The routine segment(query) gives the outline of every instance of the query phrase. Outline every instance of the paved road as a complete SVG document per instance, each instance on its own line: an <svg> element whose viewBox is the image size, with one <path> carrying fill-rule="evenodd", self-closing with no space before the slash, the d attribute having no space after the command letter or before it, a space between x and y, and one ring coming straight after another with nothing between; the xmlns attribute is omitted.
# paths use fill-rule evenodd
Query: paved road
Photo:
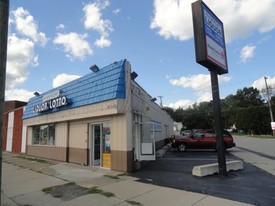
<svg viewBox="0 0 275 206"><path fill-rule="evenodd" d="M253 147L259 144L255 143L262 140L253 140L242 137L240 139L236 137L236 144L242 148L237 147L228 150L226 154L226 161L240 159L244 161L244 170L232 172L228 172L228 177L225 178L218 175L214 175L201 178L192 176L192 168L197 165L206 164L217 162L217 153L212 150L196 151L178 152L177 150L171 149L162 157L153 162L146 162L140 171L134 173L135 176L141 178L142 181L163 186L169 187L206 194L238 201L255 205L259 205L266 206L275 205L275 195L274 191L275 187L275 176L269 174L275 173L275 161L272 157L272 148L269 142L275 143L273 140L265 141L265 143L269 149L265 149L265 151L259 150L252 152ZM246 145L251 145L251 147L245 148ZM257 146L260 148L266 148L263 146Z"/></svg>
<svg viewBox="0 0 275 206"><path fill-rule="evenodd" d="M238 147L249 150L253 152L256 152L260 154L267 155L273 158L275 158L275 137L267 138L269 139L263 138L253 138L244 136L240 136L234 135L234 141L236 142L237 146Z"/></svg>

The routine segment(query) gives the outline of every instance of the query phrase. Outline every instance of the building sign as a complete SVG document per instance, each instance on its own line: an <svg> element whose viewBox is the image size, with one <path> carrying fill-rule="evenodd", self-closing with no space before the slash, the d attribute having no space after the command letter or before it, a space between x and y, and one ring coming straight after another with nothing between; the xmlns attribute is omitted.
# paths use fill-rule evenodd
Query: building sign
<svg viewBox="0 0 275 206"><path fill-rule="evenodd" d="M151 132L162 132L162 124L160 122L152 121L151 122Z"/></svg>
<svg viewBox="0 0 275 206"><path fill-rule="evenodd" d="M39 104L35 106L34 107L34 112L37 113L38 113L54 109L54 108L58 108L67 105L67 98L64 96L60 97L60 92L59 90L52 93L48 94L43 97L43 103Z"/></svg>
<svg viewBox="0 0 275 206"><path fill-rule="evenodd" d="M49 94L48 94L43 97L43 102L45 102L58 97L60 96L60 90L58 90L53 92Z"/></svg>
<svg viewBox="0 0 275 206"><path fill-rule="evenodd" d="M196 54L196 62L206 67L210 70L215 70L219 74L228 73L228 69L227 62L225 42L223 24L215 14L200 0L193 3L192 4L193 23Z"/></svg>

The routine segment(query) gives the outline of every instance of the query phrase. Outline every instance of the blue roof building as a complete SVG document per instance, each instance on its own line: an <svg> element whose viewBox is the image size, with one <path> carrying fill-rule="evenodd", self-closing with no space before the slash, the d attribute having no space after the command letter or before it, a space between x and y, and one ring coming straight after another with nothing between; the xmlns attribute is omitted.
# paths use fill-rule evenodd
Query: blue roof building
<svg viewBox="0 0 275 206"><path fill-rule="evenodd" d="M156 159L156 149L164 144L166 138L171 137L173 130L173 122L169 115L157 104L151 100L155 100L135 81L137 74L131 71L131 64L126 60L121 60L99 69L96 65L90 68L95 71L68 83L41 94L37 93L34 97L30 99L25 109L23 116L23 123L26 130L26 152L30 155L91 166L97 166L119 171L132 171L134 162L139 161Z"/></svg>
<svg viewBox="0 0 275 206"><path fill-rule="evenodd" d="M40 95L40 94L30 99L23 116L23 119L25 119L60 111L66 110L93 104L114 99L126 99L125 80L125 64L126 60L121 60L105 67L96 72L93 72L75 80L63 85L48 91ZM66 104L53 107L50 100L46 108L42 108L45 98L45 96L49 96L55 92L58 94L56 98L58 101L58 98L66 97Z"/></svg>

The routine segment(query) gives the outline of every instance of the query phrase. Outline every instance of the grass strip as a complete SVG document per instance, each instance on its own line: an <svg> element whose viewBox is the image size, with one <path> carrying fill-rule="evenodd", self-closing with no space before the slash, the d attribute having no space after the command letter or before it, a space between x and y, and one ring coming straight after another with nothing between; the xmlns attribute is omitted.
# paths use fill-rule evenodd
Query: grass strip
<svg viewBox="0 0 275 206"><path fill-rule="evenodd" d="M142 206L142 204L138 202L129 200L125 201L129 204L134 205Z"/></svg>

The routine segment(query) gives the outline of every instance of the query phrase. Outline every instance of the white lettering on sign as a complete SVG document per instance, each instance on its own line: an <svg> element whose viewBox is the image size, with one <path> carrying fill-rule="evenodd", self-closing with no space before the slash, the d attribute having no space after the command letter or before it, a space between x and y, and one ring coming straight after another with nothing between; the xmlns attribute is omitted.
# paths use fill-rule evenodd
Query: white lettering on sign
<svg viewBox="0 0 275 206"><path fill-rule="evenodd" d="M45 102L55 98L59 97L60 93L60 90L58 90L56 91L51 93L44 96L43 98L43 102Z"/></svg>
<svg viewBox="0 0 275 206"><path fill-rule="evenodd" d="M222 28L220 24L207 12L204 13L205 22L208 26L210 28L221 38L223 39ZM207 11L206 9L205 11Z"/></svg>
<svg viewBox="0 0 275 206"><path fill-rule="evenodd" d="M34 108L34 112L39 113L39 112L43 112L48 110L60 107L67 105L67 99L64 95L63 97L59 97L51 100L49 101L44 102L41 104L35 106Z"/></svg>

